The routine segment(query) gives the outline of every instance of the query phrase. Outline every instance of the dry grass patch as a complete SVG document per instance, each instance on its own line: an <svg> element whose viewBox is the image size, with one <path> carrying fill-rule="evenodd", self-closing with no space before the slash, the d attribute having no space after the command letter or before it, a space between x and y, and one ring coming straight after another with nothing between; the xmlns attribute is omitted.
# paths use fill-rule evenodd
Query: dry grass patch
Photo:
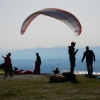
<svg viewBox="0 0 100 100"><path fill-rule="evenodd" d="M8 76L7 78L1 78L4 76L0 76L0 90L3 92L0 92L0 100L99 100L100 98L100 80L96 78L98 77L96 76L93 78L87 78L83 76L85 75L76 75L76 80L72 81L65 82L59 83L50 83L49 80L50 76L48 75L16 75L12 77Z"/></svg>

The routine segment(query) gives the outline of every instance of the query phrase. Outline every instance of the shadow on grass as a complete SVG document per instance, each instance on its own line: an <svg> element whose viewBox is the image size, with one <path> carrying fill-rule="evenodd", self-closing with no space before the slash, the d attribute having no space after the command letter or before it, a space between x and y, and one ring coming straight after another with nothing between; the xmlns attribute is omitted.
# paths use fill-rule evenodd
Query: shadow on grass
<svg viewBox="0 0 100 100"><path fill-rule="evenodd" d="M48 81L51 83L63 83L67 81L65 81Z"/></svg>
<svg viewBox="0 0 100 100"><path fill-rule="evenodd" d="M99 75L94 75L90 76L84 75L84 77L89 78L97 78L98 76Z"/></svg>
<svg viewBox="0 0 100 100"><path fill-rule="evenodd" d="M76 79L72 80L71 79L71 83L79 84L78 80Z"/></svg>
<svg viewBox="0 0 100 100"><path fill-rule="evenodd" d="M80 84L78 80L76 79L72 80L68 80L64 81L48 81L51 83L59 83L70 82L76 84Z"/></svg>

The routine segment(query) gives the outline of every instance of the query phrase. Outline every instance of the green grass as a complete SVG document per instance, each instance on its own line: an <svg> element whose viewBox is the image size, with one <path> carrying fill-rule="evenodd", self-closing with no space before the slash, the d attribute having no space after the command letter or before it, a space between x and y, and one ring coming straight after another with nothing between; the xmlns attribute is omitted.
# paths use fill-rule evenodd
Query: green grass
<svg viewBox="0 0 100 100"><path fill-rule="evenodd" d="M0 69L0 75L4 74L4 70Z"/></svg>
<svg viewBox="0 0 100 100"><path fill-rule="evenodd" d="M41 76L35 75L20 75L18 76L16 75L12 77L2 78L2 74L0 77L0 100L99 100L100 98L100 80L96 78L98 77L96 76L93 78L87 78L83 76L85 75L76 75L76 77L77 81L73 81L58 83L51 83L49 82L49 78L50 76L45 75Z"/></svg>

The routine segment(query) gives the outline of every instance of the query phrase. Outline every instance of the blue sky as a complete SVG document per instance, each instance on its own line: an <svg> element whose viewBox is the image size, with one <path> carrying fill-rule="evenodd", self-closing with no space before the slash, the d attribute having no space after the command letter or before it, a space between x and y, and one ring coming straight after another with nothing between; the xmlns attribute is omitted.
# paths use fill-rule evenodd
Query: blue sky
<svg viewBox="0 0 100 100"><path fill-rule="evenodd" d="M99 26L100 18L100 0L0 0L0 12L1 10L0 17L0 51L4 51L11 50L11 51L16 50L29 49L39 47L44 47L48 48L49 47L62 46L66 46L70 45L70 42L74 41L78 44L76 44L77 49L79 47L83 47L87 46L87 45L92 47L96 46L100 46L100 24ZM43 9L46 8L57 8L65 10L70 12L76 16L80 22L82 26L82 32L80 36L75 36L75 35L71 29L65 24L53 18L42 15L39 16L33 21L32 22L27 29L24 35L20 35L20 32L21 26L25 19L31 14L39 10Z"/></svg>

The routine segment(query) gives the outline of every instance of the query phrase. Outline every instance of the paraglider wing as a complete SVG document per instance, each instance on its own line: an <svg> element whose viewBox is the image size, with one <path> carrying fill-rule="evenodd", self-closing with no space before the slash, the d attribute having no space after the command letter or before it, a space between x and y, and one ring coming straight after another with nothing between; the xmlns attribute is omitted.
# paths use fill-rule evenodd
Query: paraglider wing
<svg viewBox="0 0 100 100"><path fill-rule="evenodd" d="M32 14L28 17L27 18L22 25L21 30L21 35L23 35L29 25L38 15L42 14L47 16L52 17L61 21L67 25L74 31L75 35L77 35L77 36L81 34L82 28L80 23L78 19L72 14L71 13L64 10L59 9L55 8L45 8L47 9L43 9Z"/></svg>

